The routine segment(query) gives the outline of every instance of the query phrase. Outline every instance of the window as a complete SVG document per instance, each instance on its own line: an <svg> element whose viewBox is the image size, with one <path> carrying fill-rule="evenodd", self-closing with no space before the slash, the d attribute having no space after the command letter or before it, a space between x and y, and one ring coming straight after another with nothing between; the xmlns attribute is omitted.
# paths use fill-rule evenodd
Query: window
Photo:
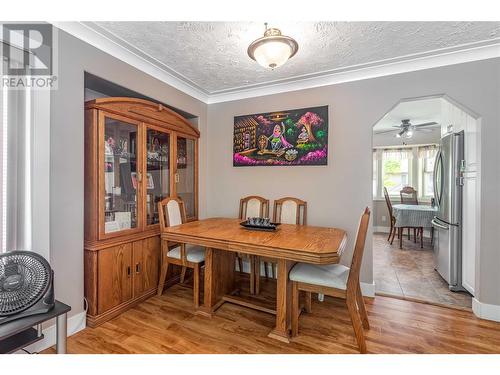
<svg viewBox="0 0 500 375"><path fill-rule="evenodd" d="M433 179L433 175L435 160L437 152L437 147L435 145L419 147L418 154L419 152L419 175L421 196L425 198L430 198L434 196Z"/></svg>
<svg viewBox="0 0 500 375"><path fill-rule="evenodd" d="M435 159L438 149L437 145L424 145L417 146L378 148L373 150L373 197L380 200L383 196L383 187L387 188L389 195L396 197L404 186L413 186L418 192L419 199L429 199L433 197L433 172Z"/></svg>
<svg viewBox="0 0 500 375"><path fill-rule="evenodd" d="M382 157L382 176L383 186L387 188L389 195L398 195L401 189L405 186L410 185L410 162L412 155L410 149L395 149L391 150L384 150Z"/></svg>

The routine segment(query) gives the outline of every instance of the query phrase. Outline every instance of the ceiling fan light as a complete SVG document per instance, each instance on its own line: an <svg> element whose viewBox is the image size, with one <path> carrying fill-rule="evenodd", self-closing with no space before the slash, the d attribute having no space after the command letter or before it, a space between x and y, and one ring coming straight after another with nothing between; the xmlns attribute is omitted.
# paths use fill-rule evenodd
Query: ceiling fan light
<svg viewBox="0 0 500 375"><path fill-rule="evenodd" d="M263 37L252 42L248 48L247 52L250 58L258 62L263 67L274 69L282 65L295 55L298 49L298 43L292 38L282 35L280 30L275 28L268 28L265 32Z"/></svg>

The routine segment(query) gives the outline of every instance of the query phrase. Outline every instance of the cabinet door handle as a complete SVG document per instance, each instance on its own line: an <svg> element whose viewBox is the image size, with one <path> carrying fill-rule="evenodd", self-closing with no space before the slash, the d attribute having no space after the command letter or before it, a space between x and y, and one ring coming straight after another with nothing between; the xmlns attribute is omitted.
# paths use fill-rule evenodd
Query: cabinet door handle
<svg viewBox="0 0 500 375"><path fill-rule="evenodd" d="M131 267L129 266L127 266L127 276L130 277L131 275Z"/></svg>
<svg viewBox="0 0 500 375"><path fill-rule="evenodd" d="M136 272L138 275L141 271L140 263L137 263L135 269L136 267Z"/></svg>

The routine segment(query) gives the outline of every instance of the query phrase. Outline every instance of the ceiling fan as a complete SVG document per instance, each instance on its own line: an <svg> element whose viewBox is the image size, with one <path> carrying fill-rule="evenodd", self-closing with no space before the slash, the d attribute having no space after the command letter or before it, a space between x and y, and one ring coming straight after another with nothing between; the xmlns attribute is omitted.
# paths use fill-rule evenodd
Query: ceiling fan
<svg viewBox="0 0 500 375"><path fill-rule="evenodd" d="M433 130L427 128L439 126L438 122L429 122L418 124L412 124L409 119L403 119L400 125L394 126L392 127L396 129L385 130L378 132L376 130L375 134L383 134L393 132L397 132L394 137L401 138L412 138L415 131L424 132L429 132Z"/></svg>

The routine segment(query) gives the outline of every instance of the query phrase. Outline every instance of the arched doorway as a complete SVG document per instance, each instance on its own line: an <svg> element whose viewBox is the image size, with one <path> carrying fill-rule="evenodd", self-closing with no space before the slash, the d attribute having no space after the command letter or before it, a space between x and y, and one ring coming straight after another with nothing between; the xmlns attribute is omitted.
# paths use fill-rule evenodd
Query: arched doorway
<svg viewBox="0 0 500 375"><path fill-rule="evenodd" d="M395 104L373 127L373 233L374 280L377 294L465 308L470 308L476 282L476 260L479 249L479 227L480 223L479 196L480 151L480 117L444 94L426 97L404 99ZM448 233L432 224L430 220L439 215L440 206L435 191L435 181L439 186L441 173L455 171L461 197L454 206L455 211L460 210L461 214L455 243L446 242ZM454 169L447 166L442 171L438 160L443 144L450 134L463 140L463 154ZM444 271L447 267L459 275L459 287L453 286L448 273ZM448 259L441 259L448 249L450 253ZM398 206L402 204L409 204L414 206ZM439 166L435 172L435 163Z"/></svg>

